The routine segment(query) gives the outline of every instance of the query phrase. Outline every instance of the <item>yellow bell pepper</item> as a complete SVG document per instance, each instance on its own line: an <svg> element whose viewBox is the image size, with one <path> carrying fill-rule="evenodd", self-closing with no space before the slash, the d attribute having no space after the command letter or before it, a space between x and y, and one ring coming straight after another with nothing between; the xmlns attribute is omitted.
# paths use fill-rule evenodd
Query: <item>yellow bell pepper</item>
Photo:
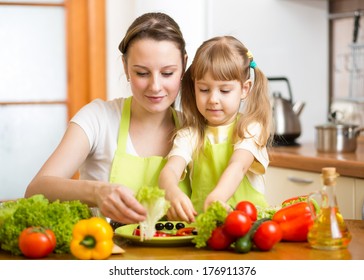
<svg viewBox="0 0 364 280"><path fill-rule="evenodd" d="M77 222L73 228L72 235L72 239L70 244L70 248L71 252L76 258L84 260L93 259L98 260L107 258L111 255L114 244L113 241L113 230L111 226L107 221L102 218L98 217L93 217L89 219L84 219Z"/></svg>

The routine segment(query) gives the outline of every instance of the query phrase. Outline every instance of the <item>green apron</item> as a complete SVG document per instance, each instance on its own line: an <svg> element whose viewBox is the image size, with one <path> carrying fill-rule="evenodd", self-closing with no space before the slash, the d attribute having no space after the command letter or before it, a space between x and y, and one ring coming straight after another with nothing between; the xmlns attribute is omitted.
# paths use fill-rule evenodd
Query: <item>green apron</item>
<svg viewBox="0 0 364 280"><path fill-rule="evenodd" d="M137 192L139 188L145 185L150 186L157 186L160 172L168 160L160 156L142 157L131 155L126 152L127 139L129 130L130 118L130 112L132 97L125 99L120 123L117 148L114 157L111 169L109 181L112 183L122 184ZM181 190L189 196L191 192L190 189L189 179L187 175L184 180L179 183ZM178 128L178 118L174 109L172 109L174 120L176 124Z"/></svg>
<svg viewBox="0 0 364 280"><path fill-rule="evenodd" d="M228 133L227 141L212 145L205 135L203 152L200 152L198 158L193 160L193 168L191 182L191 190L192 188L191 200L197 212L202 214L205 200L207 196L216 186L231 157L233 152L232 135L234 126L231 127ZM235 207L237 203L243 200L247 200L257 205L264 207L268 205L264 195L253 188L248 179L245 175L234 195L226 202L233 207Z"/></svg>

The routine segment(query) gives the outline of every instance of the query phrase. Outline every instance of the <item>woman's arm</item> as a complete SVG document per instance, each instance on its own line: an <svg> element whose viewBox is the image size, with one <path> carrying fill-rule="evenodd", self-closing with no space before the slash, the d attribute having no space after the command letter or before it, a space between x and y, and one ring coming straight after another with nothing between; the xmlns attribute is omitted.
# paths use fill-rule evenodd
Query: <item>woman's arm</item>
<svg viewBox="0 0 364 280"><path fill-rule="evenodd" d="M166 199L171 202L171 207L167 215L170 220L183 220L189 222L193 222L196 212L193 207L192 203L188 196L186 196L178 186L181 177L186 167L186 162L182 157L178 156L171 156L165 166L162 170L160 174L159 181L159 186L166 191Z"/></svg>
<svg viewBox="0 0 364 280"><path fill-rule="evenodd" d="M219 200L226 203L235 192L239 186L249 168L254 161L254 157L252 153L247 150L241 149L236 149L233 153L227 167L226 168L220 178L216 186L212 192L208 196L205 201L204 208L206 209L211 202Z"/></svg>
<svg viewBox="0 0 364 280"><path fill-rule="evenodd" d="M88 138L81 127L74 123L70 123L63 138L57 148L45 163L29 185L25 193L25 198L40 193L45 195L49 200L53 201L58 199L62 201L69 200L78 200L91 206L97 205L103 214L111 219L125 223L132 223L144 220L145 216L145 209L138 203L130 189L118 185L105 182L71 179L88 155L90 150Z"/></svg>

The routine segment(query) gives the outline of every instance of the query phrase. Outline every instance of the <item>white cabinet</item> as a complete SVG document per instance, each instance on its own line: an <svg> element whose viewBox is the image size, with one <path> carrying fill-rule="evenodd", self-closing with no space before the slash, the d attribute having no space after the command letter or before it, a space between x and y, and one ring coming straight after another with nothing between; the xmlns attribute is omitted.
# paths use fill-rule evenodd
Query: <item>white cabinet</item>
<svg viewBox="0 0 364 280"><path fill-rule="evenodd" d="M304 195L322 189L321 174L319 173L309 172L283 168L273 167L269 167L266 176L266 196L269 204L273 206L281 204L284 200L295 196ZM337 179L337 183L335 190L340 211L345 219L362 219L362 208L364 200L364 180L339 176Z"/></svg>
<svg viewBox="0 0 364 280"><path fill-rule="evenodd" d="M355 217L358 219L363 219L364 221L364 179L355 179L355 205L357 205L355 211Z"/></svg>

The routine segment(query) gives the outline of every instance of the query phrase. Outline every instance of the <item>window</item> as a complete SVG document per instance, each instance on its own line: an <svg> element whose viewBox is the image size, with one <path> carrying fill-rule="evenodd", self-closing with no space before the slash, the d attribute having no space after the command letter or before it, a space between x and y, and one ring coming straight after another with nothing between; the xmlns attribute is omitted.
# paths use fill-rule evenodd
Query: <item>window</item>
<svg viewBox="0 0 364 280"><path fill-rule="evenodd" d="M12 199L22 197L27 186L38 170L58 144L66 128L69 119L85 104L96 98L106 98L105 34L105 1L73 0L54 0L22 1L0 1L0 75L1 79L0 86L0 200Z"/></svg>

